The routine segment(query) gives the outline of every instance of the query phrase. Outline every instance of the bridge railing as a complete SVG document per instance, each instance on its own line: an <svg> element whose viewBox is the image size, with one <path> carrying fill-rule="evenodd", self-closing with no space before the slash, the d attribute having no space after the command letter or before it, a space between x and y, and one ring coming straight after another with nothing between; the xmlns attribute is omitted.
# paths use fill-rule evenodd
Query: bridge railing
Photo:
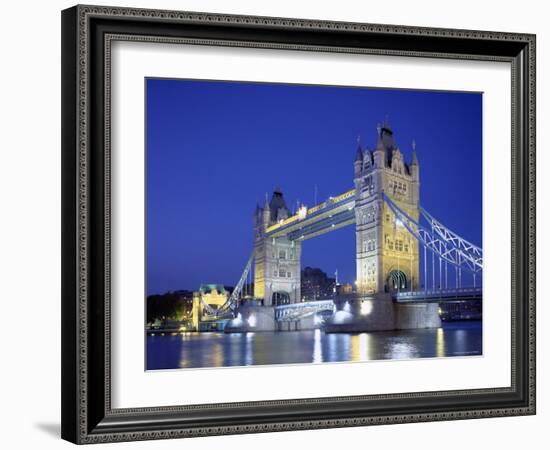
<svg viewBox="0 0 550 450"><path fill-rule="evenodd" d="M275 319L278 321L292 320L296 320L310 316L318 312L330 310L334 310L334 304L333 300L319 300L321 301L316 301L297 303L285 305L279 305L274 308Z"/></svg>
<svg viewBox="0 0 550 450"><path fill-rule="evenodd" d="M274 308L278 310L293 309L307 308L322 307L329 306L333 305L333 299L326 299L324 300L319 300L304 302L294 303L283 305L279 305Z"/></svg>
<svg viewBox="0 0 550 450"><path fill-rule="evenodd" d="M482 295L483 289L479 287L477 288L467 288L445 289L428 290L416 291L410 291L398 292L392 293L392 296L397 299L409 299L416 298L420 299L425 298L434 298L457 297L461 297L478 296Z"/></svg>

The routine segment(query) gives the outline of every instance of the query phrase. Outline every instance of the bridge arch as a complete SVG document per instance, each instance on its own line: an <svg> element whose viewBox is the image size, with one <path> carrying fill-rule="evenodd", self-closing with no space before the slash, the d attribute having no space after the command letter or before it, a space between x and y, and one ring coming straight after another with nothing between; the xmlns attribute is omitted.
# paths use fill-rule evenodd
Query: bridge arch
<svg viewBox="0 0 550 450"><path fill-rule="evenodd" d="M289 293L285 291L274 291L272 295L272 305L275 306L287 305L291 303L290 293Z"/></svg>
<svg viewBox="0 0 550 450"><path fill-rule="evenodd" d="M387 282L388 288L389 286L390 291L393 291L407 289L408 285L408 280L406 275L403 271L399 270L391 270L388 275Z"/></svg>

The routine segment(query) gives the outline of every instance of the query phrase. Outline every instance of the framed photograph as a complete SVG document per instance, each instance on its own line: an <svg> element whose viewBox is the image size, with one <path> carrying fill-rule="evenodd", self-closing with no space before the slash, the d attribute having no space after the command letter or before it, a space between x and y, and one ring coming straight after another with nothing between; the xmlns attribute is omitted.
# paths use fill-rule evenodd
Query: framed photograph
<svg viewBox="0 0 550 450"><path fill-rule="evenodd" d="M76 444L535 414L535 35L91 6L76 6L62 12L62 258L62 437Z"/></svg>

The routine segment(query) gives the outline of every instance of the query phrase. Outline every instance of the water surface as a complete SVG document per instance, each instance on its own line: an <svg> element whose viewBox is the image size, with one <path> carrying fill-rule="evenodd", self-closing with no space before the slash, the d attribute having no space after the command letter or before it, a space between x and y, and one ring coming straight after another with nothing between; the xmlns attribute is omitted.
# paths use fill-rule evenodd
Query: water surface
<svg viewBox="0 0 550 450"><path fill-rule="evenodd" d="M213 333L184 333L147 336L147 369L202 368L279 364L339 362L442 357L482 355L482 329L481 322L455 322L444 324L442 328L434 329L422 329L350 334L333 333L327 334L319 330L291 332L268 332L235 334Z"/></svg>

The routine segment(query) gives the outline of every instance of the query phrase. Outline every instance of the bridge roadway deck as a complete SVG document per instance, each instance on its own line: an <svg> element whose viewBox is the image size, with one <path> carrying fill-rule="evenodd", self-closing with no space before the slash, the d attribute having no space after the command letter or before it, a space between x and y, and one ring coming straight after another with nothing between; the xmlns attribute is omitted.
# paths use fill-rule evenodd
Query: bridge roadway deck
<svg viewBox="0 0 550 450"><path fill-rule="evenodd" d="M392 296L393 301L397 303L431 303L456 302L478 300L482 300L482 288L458 288L456 289L428 290L424 291L402 292L393 293Z"/></svg>
<svg viewBox="0 0 550 450"><path fill-rule="evenodd" d="M332 299L326 300L303 302L285 305L280 305L275 307L275 317L276 321L288 321L297 320L317 313L323 311L334 311L334 303Z"/></svg>
<svg viewBox="0 0 550 450"><path fill-rule="evenodd" d="M394 293L391 295L393 302L401 304L406 304L447 303L482 300L482 288L460 288L454 289L432 290ZM277 306L275 308L275 319L278 321L288 321L296 320L324 311L334 310L335 306L333 299L327 299L319 301L304 302ZM367 296L356 294L352 297L359 300Z"/></svg>

